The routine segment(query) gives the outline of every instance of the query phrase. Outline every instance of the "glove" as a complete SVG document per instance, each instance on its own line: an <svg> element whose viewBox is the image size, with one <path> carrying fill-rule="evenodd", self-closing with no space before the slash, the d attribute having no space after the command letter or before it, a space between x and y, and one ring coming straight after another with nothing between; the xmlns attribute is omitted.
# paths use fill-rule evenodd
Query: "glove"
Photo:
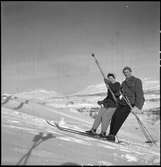
<svg viewBox="0 0 161 167"><path fill-rule="evenodd" d="M97 103L98 105L102 105L103 103L103 101L98 101Z"/></svg>
<svg viewBox="0 0 161 167"><path fill-rule="evenodd" d="M138 108L135 106L134 106L131 111L134 113L139 114L143 112Z"/></svg>

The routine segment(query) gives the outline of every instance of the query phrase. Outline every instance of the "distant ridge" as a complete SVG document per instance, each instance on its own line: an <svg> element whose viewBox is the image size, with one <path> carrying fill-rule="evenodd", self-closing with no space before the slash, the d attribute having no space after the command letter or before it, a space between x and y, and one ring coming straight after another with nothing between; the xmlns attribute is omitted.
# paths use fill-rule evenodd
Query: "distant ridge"
<svg viewBox="0 0 161 167"><path fill-rule="evenodd" d="M37 89L39 90L36 90L25 92L15 94L13 95L20 98L29 99L33 99L42 100L49 99L55 97L61 97L62 95L54 91L49 91L41 89Z"/></svg>
<svg viewBox="0 0 161 167"><path fill-rule="evenodd" d="M106 93L107 91L104 83L99 83L101 84L91 85L90 85L86 88L72 95L80 96L85 95L83 96L87 95L91 96L98 95L103 96L101 95L106 95ZM148 79L150 78L146 78L142 80L143 85L144 93L159 93L160 87L160 81L154 80Z"/></svg>

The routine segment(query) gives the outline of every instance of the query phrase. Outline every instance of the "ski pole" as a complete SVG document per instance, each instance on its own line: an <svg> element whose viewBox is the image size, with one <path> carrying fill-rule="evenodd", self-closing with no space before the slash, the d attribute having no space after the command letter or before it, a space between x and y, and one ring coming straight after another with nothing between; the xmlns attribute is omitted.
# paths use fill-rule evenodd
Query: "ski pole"
<svg viewBox="0 0 161 167"><path fill-rule="evenodd" d="M150 133L144 125L139 118L136 113L132 112L132 113L135 117L136 118L141 129L144 135L148 141L147 140L148 144L150 142L155 144L154 141L154 140ZM129 99L122 94L123 99L125 100L128 105L129 105L130 109L132 109L132 107L129 101Z"/></svg>
<svg viewBox="0 0 161 167"><path fill-rule="evenodd" d="M147 136L147 137L149 141L149 137L152 142L153 140L153 139L151 135L144 125L143 124L139 118L136 113L132 112L132 113L136 118L141 128L146 136ZM126 100L127 103L132 110L132 107L130 103L128 98L123 96L124 100Z"/></svg>
<svg viewBox="0 0 161 167"><path fill-rule="evenodd" d="M95 60L95 62L101 73L104 79L106 79L105 75L102 69L99 64L98 60L96 59L95 54L91 53L93 54L91 55ZM106 83L106 88L109 89L110 93L112 94L113 98L117 104L117 100L113 92L109 86L108 84L108 87L106 82L105 85Z"/></svg>

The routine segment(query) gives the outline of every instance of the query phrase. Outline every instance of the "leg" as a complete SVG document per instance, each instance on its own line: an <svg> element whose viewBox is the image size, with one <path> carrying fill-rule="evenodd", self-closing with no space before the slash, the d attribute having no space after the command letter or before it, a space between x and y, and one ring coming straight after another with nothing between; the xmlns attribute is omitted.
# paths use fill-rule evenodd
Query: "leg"
<svg viewBox="0 0 161 167"><path fill-rule="evenodd" d="M102 117L102 121L101 132L106 133L108 127L113 114L114 114L114 113L116 109L117 108L107 108L109 109L105 109L105 110Z"/></svg>
<svg viewBox="0 0 161 167"><path fill-rule="evenodd" d="M92 129L96 130L99 126L102 120L102 116L104 111L104 108L101 108L99 111L97 116L93 124Z"/></svg>
<svg viewBox="0 0 161 167"><path fill-rule="evenodd" d="M115 111L113 115L111 120L110 127L109 135L113 134L113 130L116 123L116 120L117 112L120 111L120 106L118 106Z"/></svg>
<svg viewBox="0 0 161 167"><path fill-rule="evenodd" d="M110 134L111 134L115 136L121 127L124 122L128 116L130 112L130 110L129 106L120 106L122 107L118 107L118 108L115 113L114 113L112 122L111 123L112 127L111 125Z"/></svg>

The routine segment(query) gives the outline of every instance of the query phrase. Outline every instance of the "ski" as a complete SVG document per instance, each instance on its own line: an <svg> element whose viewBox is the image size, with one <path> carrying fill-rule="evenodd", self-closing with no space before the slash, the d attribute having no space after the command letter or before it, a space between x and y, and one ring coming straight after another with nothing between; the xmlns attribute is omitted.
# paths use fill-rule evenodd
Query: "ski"
<svg viewBox="0 0 161 167"><path fill-rule="evenodd" d="M111 143L118 144L126 145L129 143L125 141L121 141L123 140L119 141L121 140L117 141L117 142L107 140L106 137L101 137L97 134L95 135L91 135L83 131L81 131L73 129L60 126L57 122L53 122L46 120L47 123L51 126L55 127L60 130L63 131L71 133L85 136L94 138L100 140L106 141Z"/></svg>
<svg viewBox="0 0 161 167"><path fill-rule="evenodd" d="M81 135L88 137L91 137L96 139L105 141L116 144L127 145L125 146L134 145L140 147L148 147L148 143L145 144L147 145L144 145L140 143L132 142L122 139L121 140L117 138L117 142L110 141L105 138L101 137L97 134L98 135L91 135L83 131L81 131L73 129L60 126L57 122L46 120L45 120L48 124L49 125L58 129L62 131L71 133Z"/></svg>

